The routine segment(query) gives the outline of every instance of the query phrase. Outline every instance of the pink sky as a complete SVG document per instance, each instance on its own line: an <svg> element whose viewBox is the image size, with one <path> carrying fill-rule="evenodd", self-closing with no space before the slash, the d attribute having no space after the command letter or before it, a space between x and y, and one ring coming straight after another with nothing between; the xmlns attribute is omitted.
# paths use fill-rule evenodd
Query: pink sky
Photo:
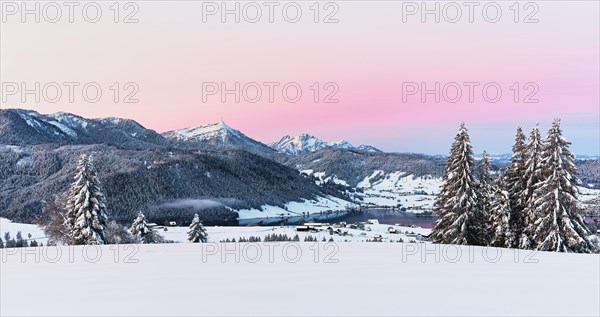
<svg viewBox="0 0 600 317"><path fill-rule="evenodd" d="M299 24L286 23L277 14L275 23L222 23L216 18L202 24L201 2L140 2L137 24L112 23L107 4L104 8L108 17L95 24L78 21L74 23L23 23L11 18L1 26L0 75L2 82L98 82L103 89L103 98L96 104L86 103L80 98L71 104L64 98L58 103L22 101L14 96L1 106L32 109L44 113L67 111L87 117L129 117L159 132L210 123L224 118L228 124L263 142L272 142L287 134L309 133L327 140L346 139L355 144L368 143L387 151L437 153L446 153L460 122L465 121L470 129L476 152L508 153L517 124L529 129L538 121L545 130L554 117L562 117L566 136L572 141L575 153L600 154L599 45L599 8L597 2L539 2L538 24L513 23L509 3L502 2L503 18L497 23L487 23L478 14L472 24L463 19L458 23L421 23L416 17L403 24L400 2L338 2L337 24L314 23L307 3L302 3L304 14ZM217 95L202 103L202 82L228 83L298 82L303 90L303 98L297 103L288 103L279 96L270 104L265 95L259 103L221 103ZM436 83L462 82L498 83L504 94L498 103L486 103L478 89L474 104L467 102L466 86L460 103L421 101L417 94L402 102L402 82L425 82L430 88ZM136 82L140 88L137 104L114 103L109 88L113 82ZM309 88L313 82L334 82L339 86L338 103L314 103ZM510 87L514 83L537 83L539 103L514 103ZM521 91L521 100L528 91Z"/></svg>

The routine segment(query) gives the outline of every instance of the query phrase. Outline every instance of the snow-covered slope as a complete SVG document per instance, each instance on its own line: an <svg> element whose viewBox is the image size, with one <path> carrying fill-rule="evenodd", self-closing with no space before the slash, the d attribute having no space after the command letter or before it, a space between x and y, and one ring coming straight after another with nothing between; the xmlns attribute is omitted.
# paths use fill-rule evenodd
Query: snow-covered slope
<svg viewBox="0 0 600 317"><path fill-rule="evenodd" d="M416 176L399 171L388 173L381 170L374 170L372 174L364 178L355 186L356 190L354 195L361 198L360 202L363 206L382 207L395 207L404 208L408 211L419 213L425 211L431 211L436 196L439 192L441 184L441 179L430 175ZM348 186L348 183L334 174L328 174L325 172L316 172L310 169L300 171L301 174L308 175L315 177L317 184L322 184L327 182L331 182L341 185Z"/></svg>
<svg viewBox="0 0 600 317"><path fill-rule="evenodd" d="M321 212L330 211L343 211L349 208L355 207L356 205L352 203L332 196L326 197L316 197L315 199L305 200L302 202L289 202L283 207L267 205L260 206L262 210L256 209L246 209L238 210L239 219L261 218L265 217L294 216L302 215L304 213L308 215Z"/></svg>
<svg viewBox="0 0 600 317"><path fill-rule="evenodd" d="M362 145L355 147L344 139L337 142L325 142L318 138L308 134L302 134L294 137L287 135L282 138L277 142L269 144L270 147L281 153L294 155L317 151L318 150L329 147L343 149L351 149L369 152L382 152L374 147L367 145Z"/></svg>
<svg viewBox="0 0 600 317"><path fill-rule="evenodd" d="M0 217L0 234L3 240L5 234L9 233L12 238L15 238L17 233L20 232L24 238L35 240L39 243L41 242L46 245L47 239L42 230L39 226L33 224L29 224L14 222L6 218ZM31 234L31 238L28 238L29 234Z"/></svg>
<svg viewBox="0 0 600 317"><path fill-rule="evenodd" d="M147 129L133 120L117 118L89 119L72 114L63 112L45 115L32 110L14 109L0 110L0 144L20 145L55 144L108 144L126 148L146 148L167 145L168 141L153 130Z"/></svg>
<svg viewBox="0 0 600 317"><path fill-rule="evenodd" d="M238 130L234 129L227 125L224 121L196 127L188 128L163 133L163 136L172 139L180 141L193 142L203 144L209 144L221 146L228 146L261 151L269 153L274 151L266 145L247 136Z"/></svg>
<svg viewBox="0 0 600 317"><path fill-rule="evenodd" d="M364 191L361 194L366 205L403 207L410 211L416 212L431 211L436 196L439 192L441 184L441 179L427 175L418 177L401 172L385 173L380 170L376 170L356 186Z"/></svg>
<svg viewBox="0 0 600 317"><path fill-rule="evenodd" d="M382 170L374 170L372 173L361 180L354 186L356 190L354 195L361 198L360 203L364 206L395 207L404 208L408 211L418 213L426 211L432 211L434 201L440 189L442 182L440 175L425 175L417 176L400 171L390 172L389 173ZM350 186L348 182L334 174L321 171L316 171L312 169L300 170L301 174L313 176L317 184L321 185L328 182L332 182L339 185ZM598 210L597 203L600 199L600 190L581 187L579 187L579 193L578 198L585 208L592 210Z"/></svg>
<svg viewBox="0 0 600 317"><path fill-rule="evenodd" d="M361 151L370 152L374 152L381 153L382 151L377 148L370 145L366 145L362 144L364 145L360 145L354 148Z"/></svg>
<svg viewBox="0 0 600 317"><path fill-rule="evenodd" d="M229 138L241 138L245 136L242 133L228 126L224 121L223 121L201 126L172 131L164 133L163 135L180 140L191 141L189 140L198 141L208 141L223 144L227 144Z"/></svg>
<svg viewBox="0 0 600 317"><path fill-rule="evenodd" d="M385 224L367 224L364 229L341 228L348 234L341 235L339 234L331 234L324 230L313 232L306 231L300 232L296 231L295 226L284 226L272 224L273 226L205 226L208 234L208 242L215 243L222 241L243 238L260 237L263 242L266 235L275 234L284 234L291 238L297 234L303 242L305 237L310 236L321 241L325 238L327 240L331 239L336 242L366 242L366 240L373 240L376 235L381 236L383 242L411 241L416 241L416 234L429 235L432 229ZM21 232L22 236L30 241L34 240L39 243L46 245L48 240L39 226L32 224L16 223L0 217L0 226L3 240L5 233L9 233L11 238L15 238L18 232ZM189 227L168 227L166 231L159 230L156 232L167 240L179 243L187 243ZM394 227L397 231L396 233L390 233L388 228ZM279 215L273 212L272 216L276 217ZM31 234L31 238L28 238L28 234Z"/></svg>
<svg viewBox="0 0 600 317"><path fill-rule="evenodd" d="M0 282L0 315L7 316L129 316L246 316L256 314L267 316L449 316L596 316L600 315L600 291L598 287L600 259L599 255L553 253L491 248L403 243L276 243L186 244L98 246L63 248L57 257L57 248L40 248L36 250L1 249Z"/></svg>

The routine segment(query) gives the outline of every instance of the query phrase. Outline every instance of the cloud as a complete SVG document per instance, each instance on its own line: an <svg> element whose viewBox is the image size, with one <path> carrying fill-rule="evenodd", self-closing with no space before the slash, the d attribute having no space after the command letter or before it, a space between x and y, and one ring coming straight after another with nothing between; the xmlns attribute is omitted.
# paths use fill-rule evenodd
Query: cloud
<svg viewBox="0 0 600 317"><path fill-rule="evenodd" d="M239 200L231 198L212 198L210 199L181 199L166 203L162 204L161 207L172 208L192 208L196 210L201 210L211 208L215 208L228 206L238 204Z"/></svg>

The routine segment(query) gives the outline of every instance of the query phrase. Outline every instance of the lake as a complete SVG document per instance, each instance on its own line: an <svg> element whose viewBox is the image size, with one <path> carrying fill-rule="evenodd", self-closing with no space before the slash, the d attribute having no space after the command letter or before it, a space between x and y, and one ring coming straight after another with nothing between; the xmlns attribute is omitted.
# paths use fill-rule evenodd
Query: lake
<svg viewBox="0 0 600 317"><path fill-rule="evenodd" d="M295 225L301 222L329 222L327 223L341 222L352 223L365 222L369 219L377 219L379 223L392 225L397 224L401 224L409 226L413 225L429 229L433 228L433 224L437 218L436 216L424 216L418 217L416 213L408 212L396 211L388 209L365 209L367 210L353 212L343 211L337 211L320 214L312 214L308 216L268 217L245 219L240 219L235 223L219 224L227 226L269 226L282 224ZM586 216L585 219L588 223L600 222L600 217L596 216Z"/></svg>
<svg viewBox="0 0 600 317"><path fill-rule="evenodd" d="M369 219L377 219L379 223L392 225L396 224L400 224L409 226L413 225L425 228L433 228L433 222L438 218L434 216L428 216L418 217L416 213L396 211L388 209L369 209L361 211L354 211L350 212L346 211L331 212L320 214L312 214L308 216L275 217L263 218L241 219L237 221L239 226L269 226L282 223L292 225L302 222L343 222L350 223L365 222Z"/></svg>

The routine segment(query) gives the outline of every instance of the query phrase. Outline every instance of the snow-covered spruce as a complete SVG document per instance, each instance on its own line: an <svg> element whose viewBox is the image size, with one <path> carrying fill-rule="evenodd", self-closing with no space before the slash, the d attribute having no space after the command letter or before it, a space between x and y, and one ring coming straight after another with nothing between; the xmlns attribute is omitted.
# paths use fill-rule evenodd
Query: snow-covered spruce
<svg viewBox="0 0 600 317"><path fill-rule="evenodd" d="M475 218L477 214L477 205L476 182L472 174L473 154L467 129L463 122L453 143L446 167L441 190L434 204L434 211L439 218L436 222L432 231L431 236L434 243L479 245L481 242L478 235L481 231Z"/></svg>
<svg viewBox="0 0 600 317"><path fill-rule="evenodd" d="M479 174L477 192L478 194L476 214L474 219L480 231L479 234L480 244L484 245L488 245L491 239L491 235L489 233L489 228L491 227L490 218L491 210L493 206L494 190L494 186L490 172L491 167L490 166L489 156L485 150L483 156L479 164L478 169Z"/></svg>
<svg viewBox="0 0 600 317"><path fill-rule="evenodd" d="M527 203L523 199L526 186L525 174L527 158L526 151L526 138L521 127L518 127L516 132L515 141L512 147L511 163L506 173L506 188L508 192L510 201L510 227L513 237L513 247L519 247L519 239L523 233L525 222L524 210Z"/></svg>
<svg viewBox="0 0 600 317"><path fill-rule="evenodd" d="M107 224L106 201L105 197L102 191L101 185L94 168L92 155L82 154L78 160L75 177L68 194L68 198L66 208L66 226L69 231L69 239L71 244L105 244L104 230Z"/></svg>
<svg viewBox="0 0 600 317"><path fill-rule="evenodd" d="M539 182L535 187L529 208L535 212L536 219L533 224L532 237L537 249L543 251L574 252L588 253L593 251L594 247L587 237L590 233L583 220L577 198L578 190L576 186L579 182L577 178L577 172L574 162L574 156L569 150L570 143L562 137L562 132L560 128L560 120L556 119L549 131L541 154Z"/></svg>
<svg viewBox="0 0 600 317"><path fill-rule="evenodd" d="M142 243L154 243L154 235L151 228L147 224L145 216L142 212L139 212L138 215L130 227L130 231L132 235Z"/></svg>
<svg viewBox="0 0 600 317"><path fill-rule="evenodd" d="M512 213L510 204L509 193L506 189L505 179L503 175L499 173L494 185L494 191L492 203L492 208L490 212L491 235L490 246L510 248L514 246L514 232L512 232L510 225L511 221L510 220Z"/></svg>
<svg viewBox="0 0 600 317"><path fill-rule="evenodd" d="M543 169L540 165L542 151L544 147L537 124L532 130L530 134L530 140L526 147L526 159L523 180L524 187L519 198L520 203L524 206L523 219L523 228L519 238L519 248L524 249L531 249L535 248L535 243L533 240L534 223L537 218L536 212L533 207L533 193L535 186L541 181Z"/></svg>
<svg viewBox="0 0 600 317"><path fill-rule="evenodd" d="M208 235L207 234L206 230L203 226L199 219L199 218L198 214L195 214L191 224L190 223L188 234L188 241L189 241L193 243L203 242L201 243L207 242Z"/></svg>

